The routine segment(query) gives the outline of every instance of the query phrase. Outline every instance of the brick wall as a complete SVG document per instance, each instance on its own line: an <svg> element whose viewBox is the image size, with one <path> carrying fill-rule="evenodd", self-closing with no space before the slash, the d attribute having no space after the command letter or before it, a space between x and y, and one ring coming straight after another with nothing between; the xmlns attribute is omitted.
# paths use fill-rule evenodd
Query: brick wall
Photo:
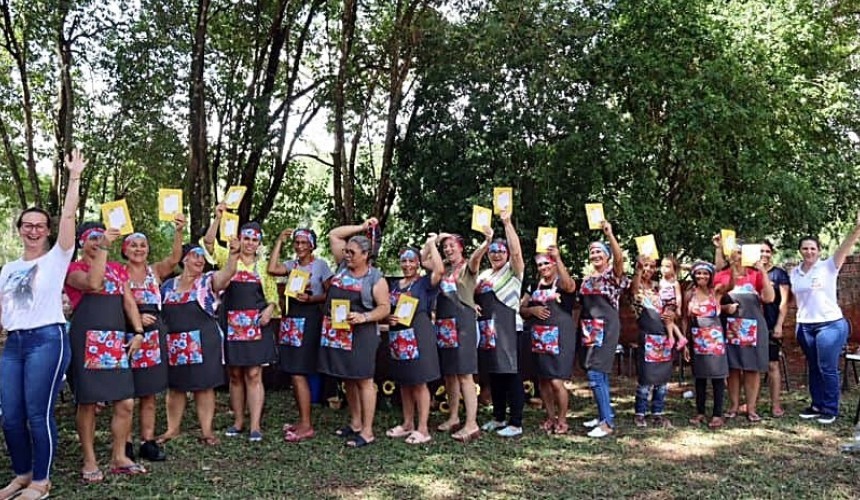
<svg viewBox="0 0 860 500"><path fill-rule="evenodd" d="M856 254L847 257L840 271L837 286L837 296L844 315L851 325L856 325L849 340L849 344L860 344L860 255ZM622 299L621 313L622 326L621 341L624 344L637 341L638 335L635 318L629 303L629 297ZM792 298L784 326L785 342L795 343L794 331L795 325L796 304ZM787 267L787 272L792 268Z"/></svg>

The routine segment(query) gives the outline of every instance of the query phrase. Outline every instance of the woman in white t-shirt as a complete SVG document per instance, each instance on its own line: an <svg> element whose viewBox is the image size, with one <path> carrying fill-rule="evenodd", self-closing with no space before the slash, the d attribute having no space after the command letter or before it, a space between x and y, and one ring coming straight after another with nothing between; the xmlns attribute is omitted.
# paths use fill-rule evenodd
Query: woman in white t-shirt
<svg viewBox="0 0 860 500"><path fill-rule="evenodd" d="M3 266L0 276L0 304L2 308L2 325L8 332L8 338L0 360L0 397L3 403L4 417L3 428L15 478L0 491L0 498L45 498L50 490L49 472L56 450L58 438L54 407L71 355L63 312L62 291L65 274L74 250L75 232L75 214L78 206L80 178L87 161L76 149L65 161L69 176L67 190L59 224L58 240L49 251L50 215L44 210L35 206L24 210L15 222L24 247L22 257Z"/></svg>
<svg viewBox="0 0 860 500"><path fill-rule="evenodd" d="M856 224L831 258L820 260L820 242L813 236L801 238L799 248L802 258L801 264L795 267L790 274L791 287L797 302L796 328L797 340L807 358L811 405L799 414L802 419L815 419L822 424L832 424L838 415L840 392L839 359L848 335L849 327L838 304L836 289L838 273L847 256L860 238L860 212Z"/></svg>

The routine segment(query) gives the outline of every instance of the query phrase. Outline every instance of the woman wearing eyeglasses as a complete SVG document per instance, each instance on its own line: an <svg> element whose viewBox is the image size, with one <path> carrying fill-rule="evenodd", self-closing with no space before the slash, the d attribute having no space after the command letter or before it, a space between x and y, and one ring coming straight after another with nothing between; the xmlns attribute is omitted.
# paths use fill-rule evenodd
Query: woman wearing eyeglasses
<svg viewBox="0 0 860 500"><path fill-rule="evenodd" d="M262 365L275 361L275 329L280 317L276 280L267 273L267 264L258 257L263 235L260 225L255 222L247 222L239 228L240 255L237 264L237 272L232 276L230 286L223 292L222 327L225 334L225 357L228 368L230 392L230 403L234 416L234 423L224 432L227 437L239 436L243 433L246 403L250 416L248 440L252 442L262 441L261 421L265 395L262 379ZM203 247L207 253L207 260L221 268L225 265L228 255L226 249L217 243L216 236L226 206L223 202L216 207L216 215L203 239Z"/></svg>
<svg viewBox="0 0 860 500"><path fill-rule="evenodd" d="M534 256L539 277L538 283L530 288L522 299L521 314L527 320L532 356L540 387L540 393L546 413L546 419L540 427L547 433L564 434L568 431L567 417L569 394L563 383L571 378L574 364L576 341L575 334L576 330L572 315L575 299L575 284L561 258L558 248L550 246L547 252Z"/></svg>
<svg viewBox="0 0 860 500"><path fill-rule="evenodd" d="M81 153L76 150L64 161L69 175L65 199L60 217L56 245L49 247L51 224L49 212L37 207L26 208L18 217L16 224L23 246L22 258L6 263L0 272L0 322L8 334L0 363L0 398L3 408L3 430L15 478L0 491L0 498L44 498L50 491L50 470L57 447L58 437L54 408L70 358L69 338L63 313L63 279L74 251L75 239L75 214L78 207L80 179L87 162Z"/></svg>
<svg viewBox="0 0 860 500"><path fill-rule="evenodd" d="M389 287L380 270L372 266L371 260L377 250L371 239L358 234L368 230L374 233L378 223L374 217L362 224L336 227L329 234L331 250L339 266L330 283L324 313L319 359L319 371L333 377L344 379L351 422L334 432L337 436L345 438L347 447L361 448L374 442L373 426L377 396L373 382L377 349L379 344L378 322L386 320L389 314Z"/></svg>

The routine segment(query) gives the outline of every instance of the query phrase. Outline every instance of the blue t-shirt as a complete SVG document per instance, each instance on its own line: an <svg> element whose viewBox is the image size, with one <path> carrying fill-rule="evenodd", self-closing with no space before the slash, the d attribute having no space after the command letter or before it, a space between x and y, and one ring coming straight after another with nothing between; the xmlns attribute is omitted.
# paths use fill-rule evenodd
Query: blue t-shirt
<svg viewBox="0 0 860 500"><path fill-rule="evenodd" d="M780 267L774 266L768 273L768 277L773 284L774 292L774 302L763 304L763 311L768 329L772 331L778 321L780 305L782 297L781 296L780 285L786 285L790 286L790 280L786 271Z"/></svg>
<svg viewBox="0 0 860 500"><path fill-rule="evenodd" d="M392 281L390 289L390 303L393 308L395 306L400 295L405 293L412 297L417 298L419 302L417 312L421 312L429 314L433 310L436 297L439 291L439 285L432 285L430 275L425 275L404 289L399 288L399 279Z"/></svg>

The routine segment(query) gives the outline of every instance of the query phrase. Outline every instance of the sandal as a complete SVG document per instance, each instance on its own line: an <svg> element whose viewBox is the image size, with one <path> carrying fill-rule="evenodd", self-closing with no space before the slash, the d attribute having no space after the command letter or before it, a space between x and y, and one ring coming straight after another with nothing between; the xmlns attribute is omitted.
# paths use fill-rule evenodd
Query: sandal
<svg viewBox="0 0 860 500"><path fill-rule="evenodd" d="M724 419L721 417L714 416L708 424L708 427L713 430L716 430L723 427L725 423Z"/></svg>
<svg viewBox="0 0 860 500"><path fill-rule="evenodd" d="M559 422L555 424L555 427L552 432L557 435L563 435L568 433L569 427L567 423L563 423Z"/></svg>
<svg viewBox="0 0 860 500"><path fill-rule="evenodd" d="M213 447L221 444L220 439L214 436L202 436L197 440L200 444Z"/></svg>
<svg viewBox="0 0 860 500"><path fill-rule="evenodd" d="M737 411L729 411L724 414L724 418L727 419L732 419L737 417Z"/></svg>
<svg viewBox="0 0 860 500"><path fill-rule="evenodd" d="M361 448L369 445L375 442L375 439L367 440L362 436L360 434L356 434L356 435L345 442L345 445L350 448Z"/></svg>
<svg viewBox="0 0 860 500"><path fill-rule="evenodd" d="M28 487L30 483L30 479L25 482L16 475L9 484L0 490L0 499L8 499L16 496L20 492Z"/></svg>
<svg viewBox="0 0 860 500"><path fill-rule="evenodd" d="M131 464L122 466L114 467L110 468L110 473L114 475L138 475L145 474L148 472L146 468L140 464L136 463L131 463Z"/></svg>
<svg viewBox="0 0 860 500"><path fill-rule="evenodd" d="M401 425L397 425L397 426L387 430L386 432L386 436L397 439L408 437L415 431L412 429L406 429Z"/></svg>
<svg viewBox="0 0 860 500"><path fill-rule="evenodd" d="M465 444L478 439L480 437L481 431L479 428L469 433L463 432L462 430L452 435L452 438L457 441Z"/></svg>
<svg viewBox="0 0 860 500"><path fill-rule="evenodd" d="M786 411L782 408L772 409L772 416L775 418L780 418L784 416Z"/></svg>
<svg viewBox="0 0 860 500"><path fill-rule="evenodd" d="M92 471L81 471L80 478L83 484L96 484L100 483L104 481L104 473L99 469Z"/></svg>
<svg viewBox="0 0 860 500"><path fill-rule="evenodd" d="M289 430L284 433L284 442L295 443L311 439L315 436L315 432L312 428L304 432L299 433L294 430Z"/></svg>
<svg viewBox="0 0 860 500"><path fill-rule="evenodd" d="M353 429L348 425L346 425L334 431L335 435L342 438L350 438L358 434L360 430L358 431Z"/></svg>
<svg viewBox="0 0 860 500"><path fill-rule="evenodd" d="M763 418L756 413L754 412L750 412L747 414L747 418L749 422L754 423L760 422Z"/></svg>
<svg viewBox="0 0 860 500"><path fill-rule="evenodd" d="M178 433L171 435L167 433L161 435L156 438L156 442L158 445L162 445L170 441L179 437L180 433Z"/></svg>
<svg viewBox="0 0 860 500"><path fill-rule="evenodd" d="M412 445L416 445L425 444L431 441L432 439L431 435L426 435L416 430L417 431L412 431L406 439L405 443Z"/></svg>
<svg viewBox="0 0 860 500"><path fill-rule="evenodd" d="M546 419L545 421L541 423L540 428L545 432L549 434L554 432L556 425L553 419Z"/></svg>
<svg viewBox="0 0 860 500"><path fill-rule="evenodd" d="M32 483L15 497L16 499L29 500L39 500L48 498L51 485L50 481L40 484Z"/></svg>
<svg viewBox="0 0 860 500"><path fill-rule="evenodd" d="M455 432L459 430L461 426L460 422L450 423L446 421L436 427L439 432Z"/></svg>
<svg viewBox="0 0 860 500"><path fill-rule="evenodd" d="M689 419L689 423L695 425L701 425L705 423L706 417L706 416L702 414L699 414L694 417Z"/></svg>
<svg viewBox="0 0 860 500"><path fill-rule="evenodd" d="M285 423L282 427L282 433L286 433L290 431L294 431L296 429L296 425L291 423Z"/></svg>

